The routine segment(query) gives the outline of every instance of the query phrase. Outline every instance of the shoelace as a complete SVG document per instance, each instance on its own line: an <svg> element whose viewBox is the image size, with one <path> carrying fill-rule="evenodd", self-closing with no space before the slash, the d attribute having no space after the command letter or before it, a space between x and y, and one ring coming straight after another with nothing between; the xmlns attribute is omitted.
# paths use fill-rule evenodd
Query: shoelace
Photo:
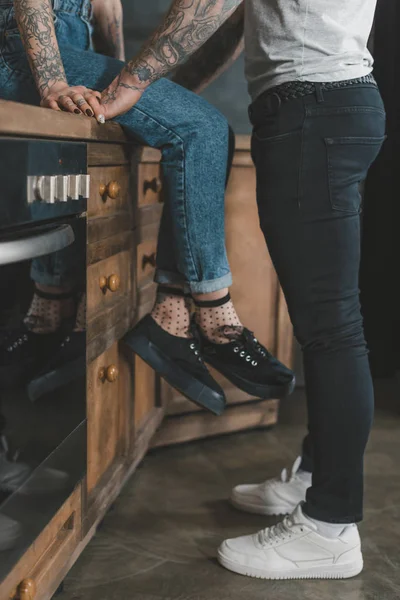
<svg viewBox="0 0 400 600"><path fill-rule="evenodd" d="M253 332L252 332L246 328L238 327L232 327L228 328L223 328L226 330L225 334L228 338L237 341L233 349L234 353L238 354L242 359L251 364L251 366L256 367L260 360L270 359L272 357L269 353L258 341ZM229 332L229 329L233 330L237 328L237 331Z"/></svg>
<svg viewBox="0 0 400 600"><path fill-rule="evenodd" d="M258 534L258 539L261 545L266 546L278 541L283 541L293 536L293 527L295 523L292 516L286 516L282 521L275 525L262 530ZM300 531L303 532L304 530L303 526L300 526Z"/></svg>

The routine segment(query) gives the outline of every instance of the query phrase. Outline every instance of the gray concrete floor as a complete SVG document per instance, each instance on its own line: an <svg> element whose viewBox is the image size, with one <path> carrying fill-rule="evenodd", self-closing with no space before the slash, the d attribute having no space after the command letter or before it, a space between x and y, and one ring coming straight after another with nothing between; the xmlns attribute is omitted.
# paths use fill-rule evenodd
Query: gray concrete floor
<svg viewBox="0 0 400 600"><path fill-rule="evenodd" d="M354 579L345 581L267 582L238 576L221 568L215 560L216 548L223 539L252 532L273 523L273 519L241 513L230 507L226 500L232 486L240 482L259 481L276 474L296 457L305 428L304 398L300 392L282 407L280 425L272 430L248 432L161 450L150 454L124 490L95 537L66 579L65 591L59 600L268 600L399 600L400 594L400 413L385 404L378 411L366 459L366 496L365 519L361 527L365 564L364 573Z"/></svg>

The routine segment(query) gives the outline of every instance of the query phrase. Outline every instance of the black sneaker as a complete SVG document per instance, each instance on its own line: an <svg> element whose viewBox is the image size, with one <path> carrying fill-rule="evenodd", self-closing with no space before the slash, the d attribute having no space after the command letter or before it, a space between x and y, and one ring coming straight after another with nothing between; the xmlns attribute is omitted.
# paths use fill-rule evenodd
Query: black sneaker
<svg viewBox="0 0 400 600"><path fill-rule="evenodd" d="M202 355L205 361L212 366L240 389L251 395L265 399L279 399L291 394L295 386L295 374L270 354L267 349L258 342L253 333L246 328L225 327L220 329L225 336L232 341L222 344L214 343L205 338L198 327L201 343Z"/></svg>
<svg viewBox="0 0 400 600"><path fill-rule="evenodd" d="M132 350L136 353L173 387L192 401L218 415L222 413L225 407L225 396L223 390L211 376L208 371L200 354L199 343L196 336L188 339L174 336L162 329L154 320L151 315L147 315L125 336L124 340Z"/></svg>
<svg viewBox="0 0 400 600"><path fill-rule="evenodd" d="M29 330L23 322L16 328L2 333L0 344L0 389L7 389L24 385L45 362L58 345L60 340L60 333L42 334L38 334Z"/></svg>

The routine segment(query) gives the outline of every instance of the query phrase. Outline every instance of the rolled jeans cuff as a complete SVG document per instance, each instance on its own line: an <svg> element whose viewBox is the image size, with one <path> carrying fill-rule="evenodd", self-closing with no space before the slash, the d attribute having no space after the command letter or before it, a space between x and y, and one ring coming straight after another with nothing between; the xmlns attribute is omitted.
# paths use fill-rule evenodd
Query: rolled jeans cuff
<svg viewBox="0 0 400 600"><path fill-rule="evenodd" d="M223 276L216 279L198 282L188 282L178 273L161 270L157 269L156 271L154 281L160 284L182 284L185 292L189 292L199 294L204 294L214 292L232 286L232 276L230 272Z"/></svg>

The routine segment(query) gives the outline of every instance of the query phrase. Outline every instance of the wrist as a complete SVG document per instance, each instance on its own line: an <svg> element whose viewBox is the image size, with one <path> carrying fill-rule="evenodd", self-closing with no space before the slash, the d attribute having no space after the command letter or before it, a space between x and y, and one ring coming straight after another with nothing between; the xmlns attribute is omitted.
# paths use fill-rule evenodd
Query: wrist
<svg viewBox="0 0 400 600"><path fill-rule="evenodd" d="M142 69L131 63L128 63L124 68L122 73L121 80L123 83L127 84L138 91L143 93L151 84L155 79L153 74L153 77L148 69Z"/></svg>
<svg viewBox="0 0 400 600"><path fill-rule="evenodd" d="M42 91L41 95L42 99L44 99L50 95L52 94L56 94L60 92L67 87L68 87L68 83L67 80L61 80L53 82L49 85Z"/></svg>

